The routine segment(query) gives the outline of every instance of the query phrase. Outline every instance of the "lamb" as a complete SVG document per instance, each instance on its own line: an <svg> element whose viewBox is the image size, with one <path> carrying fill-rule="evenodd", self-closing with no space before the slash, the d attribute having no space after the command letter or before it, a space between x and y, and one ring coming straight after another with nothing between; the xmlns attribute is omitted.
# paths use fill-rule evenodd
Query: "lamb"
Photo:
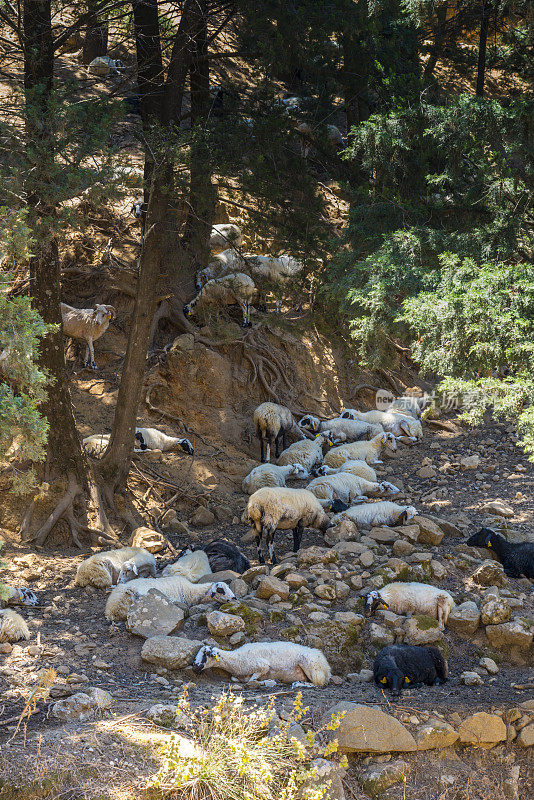
<svg viewBox="0 0 534 800"><path fill-rule="evenodd" d="M397 444L394 435L389 432L375 435L370 441L360 441L341 445L330 450L326 455L324 461L324 465L334 468L341 467L345 461L352 460L363 460L370 464L379 464L383 463L379 458L382 448L385 447L393 452L397 450Z"/></svg>
<svg viewBox="0 0 534 800"><path fill-rule="evenodd" d="M417 510L412 506L402 506L390 501L379 501L375 503L368 503L358 506L352 507L333 518L331 523L336 524L344 517L348 518L358 526L366 528L383 525L401 525L417 515Z"/></svg>
<svg viewBox="0 0 534 800"><path fill-rule="evenodd" d="M0 609L0 642L7 642L11 643L23 640L29 640L30 634L27 624L21 615L10 609Z"/></svg>
<svg viewBox="0 0 534 800"><path fill-rule="evenodd" d="M217 224L213 225L210 236L210 249L224 249L230 246L241 246L243 239L241 229L235 224L228 223L226 224Z"/></svg>
<svg viewBox="0 0 534 800"><path fill-rule="evenodd" d="M255 531L259 564L265 563L261 547L263 533L265 532L268 550L271 563L276 565L273 540L277 529L284 530L293 529L293 552L299 551L304 527L313 527L325 532L331 525L330 520L323 507L313 493L305 489L295 489L284 487L265 487L252 494L249 500L246 512L246 517L253 526Z"/></svg>
<svg viewBox="0 0 534 800"><path fill-rule="evenodd" d="M330 680L331 669L324 655L320 650L285 641L255 642L246 644L231 652L207 645L202 646L197 653L192 665L194 672L199 673L205 669L213 667L224 670L242 681L263 680L277 680L283 683L291 683L295 681L308 681L316 686L324 686Z"/></svg>
<svg viewBox="0 0 534 800"><path fill-rule="evenodd" d="M392 484L368 481L353 474L340 472L336 474L318 477L311 481L306 488L314 494L322 505L328 504L337 499L348 505L366 500L371 496L390 492L390 487L398 491Z"/></svg>
<svg viewBox="0 0 534 800"><path fill-rule="evenodd" d="M467 540L467 546L491 549L502 564L506 575L512 578L519 578L523 576L534 580L534 543L530 542L515 543L509 542L500 534L490 528L483 528Z"/></svg>
<svg viewBox="0 0 534 800"><path fill-rule="evenodd" d="M79 309L61 302L61 310L64 336L86 341L86 347L84 366L97 370L94 358L94 351L93 342L100 338L106 331L111 320L116 317L116 312L113 306L100 304L93 308Z"/></svg>
<svg viewBox="0 0 534 800"><path fill-rule="evenodd" d="M109 75L119 75L120 71L124 69L124 63L119 59L113 60L108 56L99 56L91 61L88 66L88 70L90 73L99 77L106 77Z"/></svg>
<svg viewBox="0 0 534 800"><path fill-rule="evenodd" d="M224 539L216 539L201 548L207 556L211 568L213 572L220 572L226 570L231 570L241 574L250 568L250 561L239 550L236 545L229 541Z"/></svg>
<svg viewBox="0 0 534 800"><path fill-rule="evenodd" d="M407 414L389 410L385 411L373 410L366 412L360 412L354 409L343 409L342 414L342 418L358 420L374 424L380 424L384 430L392 433L396 436L406 436L412 441L417 441L423 437L423 429L420 421Z"/></svg>
<svg viewBox="0 0 534 800"><path fill-rule="evenodd" d="M405 644L394 644L385 647L378 653L373 666L373 676L376 684L385 686L390 689L392 695L400 696L403 688L407 685L417 686L423 684L429 685L443 684L448 678L448 667L443 655L437 647L412 646Z"/></svg>
<svg viewBox="0 0 534 800"><path fill-rule="evenodd" d="M114 550L102 551L93 555L86 559L78 566L75 583L83 587L90 585L103 589L107 589L119 583L128 580L128 575L134 578L144 575L156 576L156 563L154 555L143 548L135 547L123 547Z"/></svg>
<svg viewBox="0 0 534 800"><path fill-rule="evenodd" d="M190 606L215 600L222 603L236 598L234 594L225 583L220 582L197 584L193 583L181 575L172 575L167 577L157 578L141 578L131 581L127 584L120 584L113 589L106 602L105 615L108 620L125 620L130 607L134 600L145 595L152 589L156 589L173 602L180 602Z"/></svg>
<svg viewBox="0 0 534 800"><path fill-rule="evenodd" d="M273 464L267 463L254 468L243 480L242 484L242 488L244 492L250 495L259 489L264 487L285 486L287 477L294 476L301 479L308 478L310 474L299 464L291 464L284 466L278 466Z"/></svg>
<svg viewBox="0 0 534 800"><path fill-rule="evenodd" d="M192 443L186 438L168 436L164 433L154 428L141 428L136 428L135 438L139 442L141 450L160 450L164 452L174 451L180 449L190 455L194 455L194 449Z"/></svg>
<svg viewBox="0 0 534 800"><path fill-rule="evenodd" d="M282 441L282 448L286 449L286 438L288 433L296 427L294 421L291 411L284 406L270 402L266 402L261 404L255 409L253 417L256 434L260 441L260 458L261 462L270 461L271 448L273 440L275 445L275 457L278 458L279 452L280 441ZM266 453L263 451L266 443Z"/></svg>
<svg viewBox="0 0 534 800"><path fill-rule="evenodd" d="M323 451L322 449L324 444L331 444L331 441L324 432L318 435L312 440L306 439L296 442L283 451L278 459L278 466L284 466L299 463L306 470L311 473L314 468L321 465L323 461Z"/></svg>
<svg viewBox="0 0 534 800"><path fill-rule="evenodd" d="M191 549L185 549L180 554L178 560L171 564L169 564L162 570L162 576L165 577L172 575L180 575L188 579L193 583L197 583L203 576L212 572L208 558L206 554L203 550L192 551Z"/></svg>
<svg viewBox="0 0 534 800"><path fill-rule="evenodd" d="M186 317L192 316L199 309L213 305L224 305L228 306L238 304L242 311L243 327L249 323L250 315L250 306L257 296L257 290L253 281L248 275L240 272L230 274L220 278L208 280L197 295L183 308L183 312Z"/></svg>
<svg viewBox="0 0 534 800"><path fill-rule="evenodd" d="M341 467L335 468L324 465L315 470L317 475L329 475L344 472L353 474L372 482L377 482L377 476L376 471L363 460L350 460L344 462Z"/></svg>
<svg viewBox="0 0 534 800"><path fill-rule="evenodd" d="M35 606L39 604L39 598L33 591L25 587L13 587L1 586L0 593L0 607L16 605L19 606Z"/></svg>
<svg viewBox="0 0 534 800"><path fill-rule="evenodd" d="M367 596L365 608L365 616L369 617L378 609L388 609L397 614L405 614L410 613L427 615L438 620L440 629L445 629L450 612L455 605L455 601L450 593L443 589L426 584L414 582L394 582L387 585L378 591L373 589Z"/></svg>
<svg viewBox="0 0 534 800"><path fill-rule="evenodd" d="M382 427L363 422L340 417L322 421L318 418L309 414L301 418L298 424L300 428L304 429L316 434L327 431L333 440L342 436L344 441L355 441L365 439L369 439L383 431Z"/></svg>

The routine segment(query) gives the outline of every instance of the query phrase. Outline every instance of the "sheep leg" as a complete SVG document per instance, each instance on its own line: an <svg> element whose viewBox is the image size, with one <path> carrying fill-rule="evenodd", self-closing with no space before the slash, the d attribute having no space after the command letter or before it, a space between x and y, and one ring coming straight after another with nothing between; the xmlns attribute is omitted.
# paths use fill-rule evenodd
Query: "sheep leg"
<svg viewBox="0 0 534 800"><path fill-rule="evenodd" d="M265 463L264 448L264 440L263 436L261 437L260 438L260 459L261 463Z"/></svg>
<svg viewBox="0 0 534 800"><path fill-rule="evenodd" d="M293 530L293 552L297 552L299 551L303 533L303 525L299 523Z"/></svg>
<svg viewBox="0 0 534 800"><path fill-rule="evenodd" d="M263 556L261 544L262 544L262 530L261 527L259 531L256 530L255 538L256 546L257 550L258 560L260 564L264 564L265 562L264 556Z"/></svg>
<svg viewBox="0 0 534 800"><path fill-rule="evenodd" d="M94 350L92 337L87 340L87 344L85 356L84 366L97 370L96 364L94 358ZM90 355L90 361L88 360Z"/></svg>
<svg viewBox="0 0 534 800"><path fill-rule="evenodd" d="M272 565L276 565L277 562L274 550L274 536L277 529L271 525L265 528L266 536L266 543L269 555L269 560Z"/></svg>
<svg viewBox="0 0 534 800"><path fill-rule="evenodd" d="M278 459L280 452L279 453L280 442L280 438L281 434L278 434L275 439L275 457ZM284 450L285 448L285 444L283 448Z"/></svg>
<svg viewBox="0 0 534 800"><path fill-rule="evenodd" d="M440 601L438 601L437 608L437 618L440 630L444 630L445 627L444 622L444 611L443 606L442 606Z"/></svg>
<svg viewBox="0 0 534 800"><path fill-rule="evenodd" d="M269 463L270 462L272 441L270 436L268 436L266 440L266 454L265 461Z"/></svg>
<svg viewBox="0 0 534 800"><path fill-rule="evenodd" d="M374 459L371 463L372 464L383 464L383 461L378 459Z"/></svg>

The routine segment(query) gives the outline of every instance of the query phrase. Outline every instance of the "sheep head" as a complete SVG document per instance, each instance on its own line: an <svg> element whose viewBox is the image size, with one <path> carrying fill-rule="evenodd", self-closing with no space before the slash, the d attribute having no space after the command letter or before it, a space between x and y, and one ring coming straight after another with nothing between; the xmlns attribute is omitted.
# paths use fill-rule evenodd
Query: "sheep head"
<svg viewBox="0 0 534 800"><path fill-rule="evenodd" d="M186 438L179 440L179 445L182 450L188 454L192 456L194 455L194 448L191 442Z"/></svg>
<svg viewBox="0 0 534 800"><path fill-rule="evenodd" d="M310 431L314 433L318 433L320 429L320 421L318 418L311 415L305 415L298 423L299 427Z"/></svg>
<svg viewBox="0 0 534 800"><path fill-rule="evenodd" d="M390 432L386 432L380 435L380 439L381 443L388 449L394 452L397 450L397 444L395 436Z"/></svg>
<svg viewBox="0 0 534 800"><path fill-rule="evenodd" d="M379 666L376 672L375 679L378 684L389 688L392 696L401 696L403 686L410 683L410 679L399 669L396 664L387 662Z"/></svg>
<svg viewBox="0 0 534 800"><path fill-rule="evenodd" d="M308 471L299 463L295 463L292 467L289 474L303 479L309 477Z"/></svg>
<svg viewBox="0 0 534 800"><path fill-rule="evenodd" d="M343 408L340 417L346 419L350 419L355 420L356 418L356 413L354 409L347 409Z"/></svg>
<svg viewBox="0 0 534 800"><path fill-rule="evenodd" d="M492 537L497 536L497 532L490 528L482 528L481 530L474 534L467 540L466 545L474 547L483 547L491 549L492 545L491 541Z"/></svg>
<svg viewBox="0 0 534 800"><path fill-rule="evenodd" d="M109 322L117 316L116 311L114 307L110 305L100 304L96 304L93 310L93 321L99 325Z"/></svg>
<svg viewBox="0 0 534 800"><path fill-rule="evenodd" d="M416 508L412 506L406 506L400 515L397 521L400 525L407 523L411 519L415 517L418 513Z"/></svg>
<svg viewBox="0 0 534 800"><path fill-rule="evenodd" d="M205 669L216 665L220 658L217 648L207 645L203 645L198 651L192 664L192 669L197 675Z"/></svg>
<svg viewBox="0 0 534 800"><path fill-rule="evenodd" d="M39 604L38 596L31 590L24 587L10 588L8 589L9 595L7 599L8 603L15 605L28 606L35 606Z"/></svg>
<svg viewBox="0 0 534 800"><path fill-rule="evenodd" d="M137 566L134 559L131 559L125 562L124 562L119 572L117 582L118 584L125 583L139 576L139 572Z"/></svg>
<svg viewBox="0 0 534 800"><path fill-rule="evenodd" d="M372 590L367 596L365 605L364 614L367 618L373 615L377 609L382 609L386 610L390 607L388 605L377 590Z"/></svg>
<svg viewBox="0 0 534 800"><path fill-rule="evenodd" d="M215 600L220 603L235 599L235 595L232 590L228 587L226 583L222 582L216 582L210 585L209 592L209 597L211 600Z"/></svg>

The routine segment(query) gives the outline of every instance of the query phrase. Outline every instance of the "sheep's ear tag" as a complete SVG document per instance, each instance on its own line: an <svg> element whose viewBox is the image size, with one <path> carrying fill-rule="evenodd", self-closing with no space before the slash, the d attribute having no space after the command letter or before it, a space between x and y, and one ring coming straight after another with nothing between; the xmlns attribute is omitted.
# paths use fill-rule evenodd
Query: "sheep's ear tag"
<svg viewBox="0 0 534 800"><path fill-rule="evenodd" d="M487 548L492 548L491 541L489 534L486 539L486 540L485 544Z"/></svg>
<svg viewBox="0 0 534 800"><path fill-rule="evenodd" d="M387 682L387 677L383 677L380 682L383 684L386 684Z"/></svg>
<svg viewBox="0 0 534 800"><path fill-rule="evenodd" d="M219 654L215 653L214 655L215 661L219 661L220 659L220 658Z"/></svg>
<svg viewBox="0 0 534 800"><path fill-rule="evenodd" d="M405 677L405 683L409 684L411 682L409 678L407 677Z"/></svg>

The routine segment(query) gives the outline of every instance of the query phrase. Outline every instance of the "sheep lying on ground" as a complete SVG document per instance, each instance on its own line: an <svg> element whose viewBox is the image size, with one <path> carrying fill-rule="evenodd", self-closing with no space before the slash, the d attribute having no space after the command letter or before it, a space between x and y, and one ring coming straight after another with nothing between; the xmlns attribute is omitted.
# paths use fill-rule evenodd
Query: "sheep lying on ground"
<svg viewBox="0 0 534 800"><path fill-rule="evenodd" d="M257 642L246 644L235 650L229 651L206 645L199 649L192 664L194 672L198 673L207 668L216 667L243 681L262 680L277 680L283 683L291 683L295 681L307 681L317 686L324 686L330 680L331 672L330 667L324 655L320 650L285 641L277 642Z"/></svg>
<svg viewBox="0 0 534 800"><path fill-rule="evenodd" d="M249 499L246 514L247 519L254 526L258 555L258 559L261 564L266 563L261 549L262 537L264 533L271 563L276 564L273 541L276 530L287 530L292 529L294 542L293 551L297 552L300 547L304 527L313 527L325 532L330 526L330 520L322 506L313 493L305 489L293 489L285 487L266 487L255 492Z"/></svg>
<svg viewBox="0 0 534 800"><path fill-rule="evenodd" d="M217 539L202 547L208 558L211 568L213 572L220 572L226 570L231 570L241 574L250 568L250 561L239 550L235 544L225 539Z"/></svg>
<svg viewBox="0 0 534 800"><path fill-rule="evenodd" d="M19 641L23 639L27 640L31 637L26 621L17 613L10 609L0 609L0 642L7 642L11 643Z"/></svg>
<svg viewBox="0 0 534 800"><path fill-rule="evenodd" d="M502 564L506 575L513 578L519 578L523 576L530 579L534 579L534 543L530 542L516 543L508 542L504 536L489 528L483 528L467 540L467 546L486 548L492 550Z"/></svg>
<svg viewBox="0 0 534 800"><path fill-rule="evenodd" d="M126 619L130 606L136 598L146 595L152 589L156 589L173 602L180 602L190 606L201 603L215 600L222 603L236 598L234 594L225 583L221 582L198 584L193 583L180 575L174 575L160 578L143 578L134 580L126 584L122 584L115 587L109 596L106 604L105 615L108 620L122 620Z"/></svg>
<svg viewBox="0 0 534 800"><path fill-rule="evenodd" d="M334 468L341 467L345 461L354 460L363 460L370 464L383 463L379 458L381 450L385 447L393 452L397 450L397 444L394 435L388 432L380 434L367 441L362 441L350 443L333 448L325 455L324 464L329 467Z"/></svg>
<svg viewBox="0 0 534 800"><path fill-rule="evenodd" d="M350 460L344 462L341 467L335 468L324 465L315 470L318 475L326 475L337 474L343 472L352 474L360 477L372 482L378 482L376 471L363 460ZM388 485L391 487L394 485L390 484ZM398 491L397 487L393 487Z"/></svg>
<svg viewBox="0 0 534 800"><path fill-rule="evenodd" d="M120 71L124 69L124 63L119 59L113 60L108 56L98 56L90 62L87 69L90 73L99 77L106 77L109 75L119 75Z"/></svg>
<svg viewBox="0 0 534 800"><path fill-rule="evenodd" d="M280 443L282 443L282 447L285 451L286 445L286 438L288 433L296 428L292 414L290 410L284 406L270 402L264 402L257 407L254 412L254 423L256 434L260 442L260 460L270 462L271 448L273 441L275 445L275 457L278 458L279 454ZM266 453L263 451L266 443Z"/></svg>
<svg viewBox="0 0 534 800"><path fill-rule="evenodd" d="M97 370L94 358L94 351L93 342L100 338L108 328L110 321L116 317L116 311L112 306L100 304L93 308L79 309L61 302L61 310L64 336L86 341L86 347L84 366Z"/></svg>
<svg viewBox="0 0 534 800"><path fill-rule="evenodd" d="M243 239L241 229L235 224L227 223L213 225L210 236L210 249L223 249L236 246L241 246Z"/></svg>
<svg viewBox="0 0 534 800"><path fill-rule="evenodd" d="M291 464L300 464L307 472L311 473L314 467L322 465L323 460L323 445L332 443L326 434L320 434L312 440L306 439L296 442L282 452L278 460L278 465L283 466Z"/></svg>
<svg viewBox="0 0 534 800"><path fill-rule="evenodd" d="M159 450L166 452L173 451L178 449L182 450L190 455L194 455L194 449L192 444L189 440L185 438L169 436L159 430L152 428L146 428L138 427L136 431L135 437L140 446L140 449Z"/></svg>
<svg viewBox="0 0 534 800"><path fill-rule="evenodd" d="M38 596L31 590L25 587L12 587L2 586L0 590L0 607L9 606L35 606L39 604Z"/></svg>
<svg viewBox="0 0 534 800"><path fill-rule="evenodd" d="M279 466L268 463L254 468L242 481L242 488L244 492L250 495L259 489L264 487L285 486L287 477L294 476L301 479L309 478L309 473L299 464L295 464L284 466Z"/></svg>
<svg viewBox="0 0 534 800"><path fill-rule="evenodd" d="M417 510L412 506L399 505L390 501L379 501L374 503L366 503L362 505L352 507L333 518L332 523L337 524L344 517L348 518L358 526L366 528L382 525L400 525L405 523L417 515Z"/></svg>
<svg viewBox="0 0 534 800"><path fill-rule="evenodd" d="M249 323L250 315L250 306L257 296L257 291L253 279L243 273L232 273L223 277L208 280L197 295L183 308L183 312L186 317L192 316L200 309L210 306L228 306L238 304L242 311L242 320L243 327Z"/></svg>
<svg viewBox="0 0 534 800"><path fill-rule="evenodd" d="M381 425L384 430L392 433L396 436L407 436L410 440L417 441L423 437L423 432L421 422L410 415L399 411L385 411L373 410L366 412L360 412L354 409L344 409L342 413L342 418L357 420L373 424Z"/></svg>
<svg viewBox="0 0 534 800"><path fill-rule="evenodd" d="M443 589L426 584L414 582L393 582L378 590L373 590L367 595L365 609L365 616L369 617L378 609L388 609L397 614L405 614L410 613L427 615L437 619L441 630L445 627L451 610L455 606L455 602L451 594Z"/></svg>
<svg viewBox="0 0 534 800"><path fill-rule="evenodd" d="M372 482L351 473L339 473L318 477L311 481L306 488L314 494L322 505L331 507L331 503L337 499L348 505L368 499L368 496L375 496L381 494L388 493L393 484Z"/></svg>
<svg viewBox="0 0 534 800"><path fill-rule="evenodd" d="M315 434L328 431L328 433L333 440L343 437L343 441L348 441L350 442L365 439L369 439L383 432L381 426L372 425L364 422L340 417L322 421L318 418L311 415L306 415L298 423L299 427Z"/></svg>
<svg viewBox="0 0 534 800"><path fill-rule="evenodd" d="M171 575L180 575L195 583L204 576L212 572L208 558L206 554L203 550L198 550L194 551L187 549L180 553L178 560L173 563L166 566L161 573L163 577Z"/></svg>
<svg viewBox="0 0 534 800"><path fill-rule="evenodd" d="M447 664L441 651L436 647L413 646L405 644L394 644L386 647L381 650L375 660L373 667L373 675L376 684L390 689L392 695L399 696L405 686L429 685L442 684L447 680L448 672Z"/></svg>
<svg viewBox="0 0 534 800"><path fill-rule="evenodd" d="M403 396L396 399L388 406L387 411L400 412L411 416L416 419L419 419L427 401L426 397Z"/></svg>
<svg viewBox="0 0 534 800"><path fill-rule="evenodd" d="M143 548L131 547L123 547L115 550L103 551L95 554L85 560L78 566L75 583L80 586L92 585L98 588L107 589L119 582L124 582L130 578L136 578L142 576L156 576L156 563L154 555Z"/></svg>

